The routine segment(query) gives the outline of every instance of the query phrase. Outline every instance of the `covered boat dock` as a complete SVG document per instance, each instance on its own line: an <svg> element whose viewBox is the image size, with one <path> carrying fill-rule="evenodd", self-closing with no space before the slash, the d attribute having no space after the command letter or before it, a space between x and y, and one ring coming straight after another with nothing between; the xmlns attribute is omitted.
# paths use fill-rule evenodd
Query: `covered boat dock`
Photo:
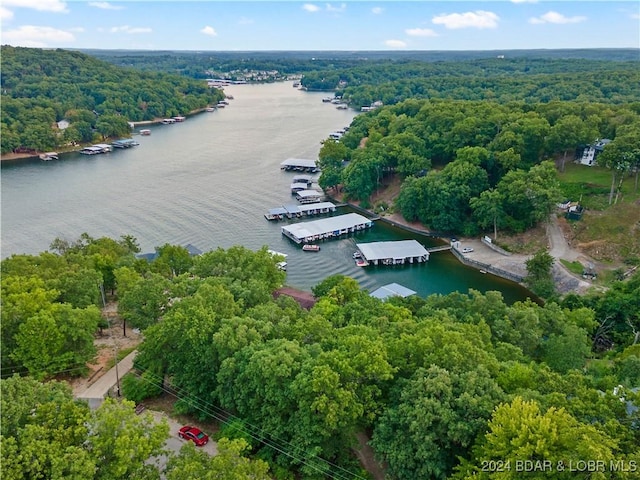
<svg viewBox="0 0 640 480"><path fill-rule="evenodd" d="M397 283L391 283L381 287L370 293L370 296L382 300L392 297L397 296L404 298L416 294L417 292L412 290Z"/></svg>
<svg viewBox="0 0 640 480"><path fill-rule="evenodd" d="M81 149L79 153L87 155L92 155L111 152L113 148L110 144L96 144L91 146L85 147Z"/></svg>
<svg viewBox="0 0 640 480"><path fill-rule="evenodd" d="M304 204L319 202L321 198L324 198L324 193L316 190L310 189L302 190L295 192L296 199L301 203Z"/></svg>
<svg viewBox="0 0 640 480"><path fill-rule="evenodd" d="M133 139L119 139L121 140L116 140L110 144L112 145L112 146L116 148L128 148L139 145L139 143Z"/></svg>
<svg viewBox="0 0 640 480"><path fill-rule="evenodd" d="M314 173L318 171L315 160L309 159L304 159L290 158L281 162L281 170L292 171L309 172Z"/></svg>
<svg viewBox="0 0 640 480"><path fill-rule="evenodd" d="M364 259L371 264L378 265L401 265L407 263L416 263L426 262L429 258L429 253L425 247L415 240L404 240L400 241L392 241L380 242L362 243L356 244Z"/></svg>
<svg viewBox="0 0 640 480"><path fill-rule="evenodd" d="M373 227L373 221L359 214L354 213L350 213L329 218L283 226L282 231L283 234L298 244L333 238L358 231Z"/></svg>
<svg viewBox="0 0 640 480"><path fill-rule="evenodd" d="M331 213L335 212L337 207L332 202L317 202L315 203L300 205L284 205L281 207L274 208L269 210L265 217L268 220L283 220L285 217L289 219L298 218L315 215Z"/></svg>

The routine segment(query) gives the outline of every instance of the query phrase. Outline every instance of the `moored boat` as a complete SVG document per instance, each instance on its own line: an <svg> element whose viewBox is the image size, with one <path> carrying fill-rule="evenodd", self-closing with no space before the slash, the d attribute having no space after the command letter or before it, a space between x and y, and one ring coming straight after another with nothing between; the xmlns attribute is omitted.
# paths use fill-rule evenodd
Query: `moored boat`
<svg viewBox="0 0 640 480"><path fill-rule="evenodd" d="M359 258L355 260L355 262L356 266L363 267L367 266L369 265L368 261L362 258Z"/></svg>
<svg viewBox="0 0 640 480"><path fill-rule="evenodd" d="M304 251L312 252L316 252L320 251L320 247L319 245L311 244L307 244L302 247L303 252Z"/></svg>
<svg viewBox="0 0 640 480"><path fill-rule="evenodd" d="M149 129L141 129L139 133L140 133L140 135L146 136L151 135L151 130Z"/></svg>

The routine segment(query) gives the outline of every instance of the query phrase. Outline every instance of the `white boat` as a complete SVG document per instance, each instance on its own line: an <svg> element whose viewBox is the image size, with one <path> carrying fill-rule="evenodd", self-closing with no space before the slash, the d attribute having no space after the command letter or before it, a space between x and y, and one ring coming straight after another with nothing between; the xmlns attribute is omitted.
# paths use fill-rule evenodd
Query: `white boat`
<svg viewBox="0 0 640 480"><path fill-rule="evenodd" d="M140 135L146 136L151 135L151 130L149 129L143 129L139 131Z"/></svg>
<svg viewBox="0 0 640 480"><path fill-rule="evenodd" d="M39 158L44 161L58 160L58 153L56 152L46 152L39 155Z"/></svg>
<svg viewBox="0 0 640 480"><path fill-rule="evenodd" d="M320 247L319 245L311 244L307 244L302 247L303 252L304 251L312 252L316 252L320 251Z"/></svg>
<svg viewBox="0 0 640 480"><path fill-rule="evenodd" d="M213 112L217 109L214 107L207 107L206 110L208 112Z"/></svg>
<svg viewBox="0 0 640 480"><path fill-rule="evenodd" d="M177 122L182 122L187 118L184 116L174 116L173 119Z"/></svg>
<svg viewBox="0 0 640 480"><path fill-rule="evenodd" d="M176 120L173 118L164 118L161 123L164 124L172 124L176 123Z"/></svg>

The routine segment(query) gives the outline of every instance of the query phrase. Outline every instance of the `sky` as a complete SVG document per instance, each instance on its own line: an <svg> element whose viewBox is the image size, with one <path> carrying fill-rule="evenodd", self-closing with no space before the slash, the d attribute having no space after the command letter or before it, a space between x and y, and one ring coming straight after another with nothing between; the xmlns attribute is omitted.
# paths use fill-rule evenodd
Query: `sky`
<svg viewBox="0 0 640 480"><path fill-rule="evenodd" d="M44 0L0 0L0 44L5 45L45 48L81 49L85 48L118 49L223 51L293 50L302 51L342 50L347 51L378 50L497 50L575 48L640 48L640 4L639 0L617 1L556 1L534 0L456 1L349 1L332 3L287 1L150 0L130 1Z"/></svg>

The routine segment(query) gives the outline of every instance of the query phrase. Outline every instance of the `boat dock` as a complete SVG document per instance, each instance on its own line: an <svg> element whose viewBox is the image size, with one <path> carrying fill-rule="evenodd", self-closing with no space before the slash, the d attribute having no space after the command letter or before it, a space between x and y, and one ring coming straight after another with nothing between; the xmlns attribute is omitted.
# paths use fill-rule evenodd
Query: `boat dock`
<svg viewBox="0 0 640 480"><path fill-rule="evenodd" d="M81 149L79 153L87 155L92 155L111 152L114 148L108 144L96 144L91 146Z"/></svg>
<svg viewBox="0 0 640 480"><path fill-rule="evenodd" d="M290 187L291 189L291 193L294 194L300 191L311 189L313 182L313 175L298 174L293 177L292 182Z"/></svg>
<svg viewBox="0 0 640 480"><path fill-rule="evenodd" d="M281 170L290 171L295 171L316 173L318 169L316 165L316 161L311 159L304 159L290 158L281 162Z"/></svg>
<svg viewBox="0 0 640 480"><path fill-rule="evenodd" d="M427 250L429 253L438 252L442 251L451 250L451 245L443 245L441 246L431 247L427 248Z"/></svg>
<svg viewBox="0 0 640 480"><path fill-rule="evenodd" d="M373 227L374 222L359 214L353 213L346 214L319 220L298 223L282 227L282 233L293 241L298 244L305 243L334 238Z"/></svg>
<svg viewBox="0 0 640 480"><path fill-rule="evenodd" d="M316 203L320 201L325 195L324 193L316 190L310 189L305 189L307 190L302 190L295 192L295 196L298 201L302 204Z"/></svg>
<svg viewBox="0 0 640 480"><path fill-rule="evenodd" d="M283 220L285 217L290 219L321 214L334 213L336 210L336 205L330 202L319 202L315 203L298 205L284 205L281 207L274 208L269 210L265 217L268 220Z"/></svg>
<svg viewBox="0 0 640 480"><path fill-rule="evenodd" d="M430 254L425 247L415 240L403 240L401 241L395 241L360 243L356 245L363 258L370 264L377 265L399 265L426 262L429 258Z"/></svg>
<svg viewBox="0 0 640 480"><path fill-rule="evenodd" d="M381 300L385 300L391 297L398 296L404 298L416 294L417 292L401 285L397 283L391 283L381 287L370 293L370 296Z"/></svg>
<svg viewBox="0 0 640 480"><path fill-rule="evenodd" d="M115 148L129 148L134 146L138 146L139 144L138 142L132 139L120 139L122 140L117 140L111 143L111 145Z"/></svg>

